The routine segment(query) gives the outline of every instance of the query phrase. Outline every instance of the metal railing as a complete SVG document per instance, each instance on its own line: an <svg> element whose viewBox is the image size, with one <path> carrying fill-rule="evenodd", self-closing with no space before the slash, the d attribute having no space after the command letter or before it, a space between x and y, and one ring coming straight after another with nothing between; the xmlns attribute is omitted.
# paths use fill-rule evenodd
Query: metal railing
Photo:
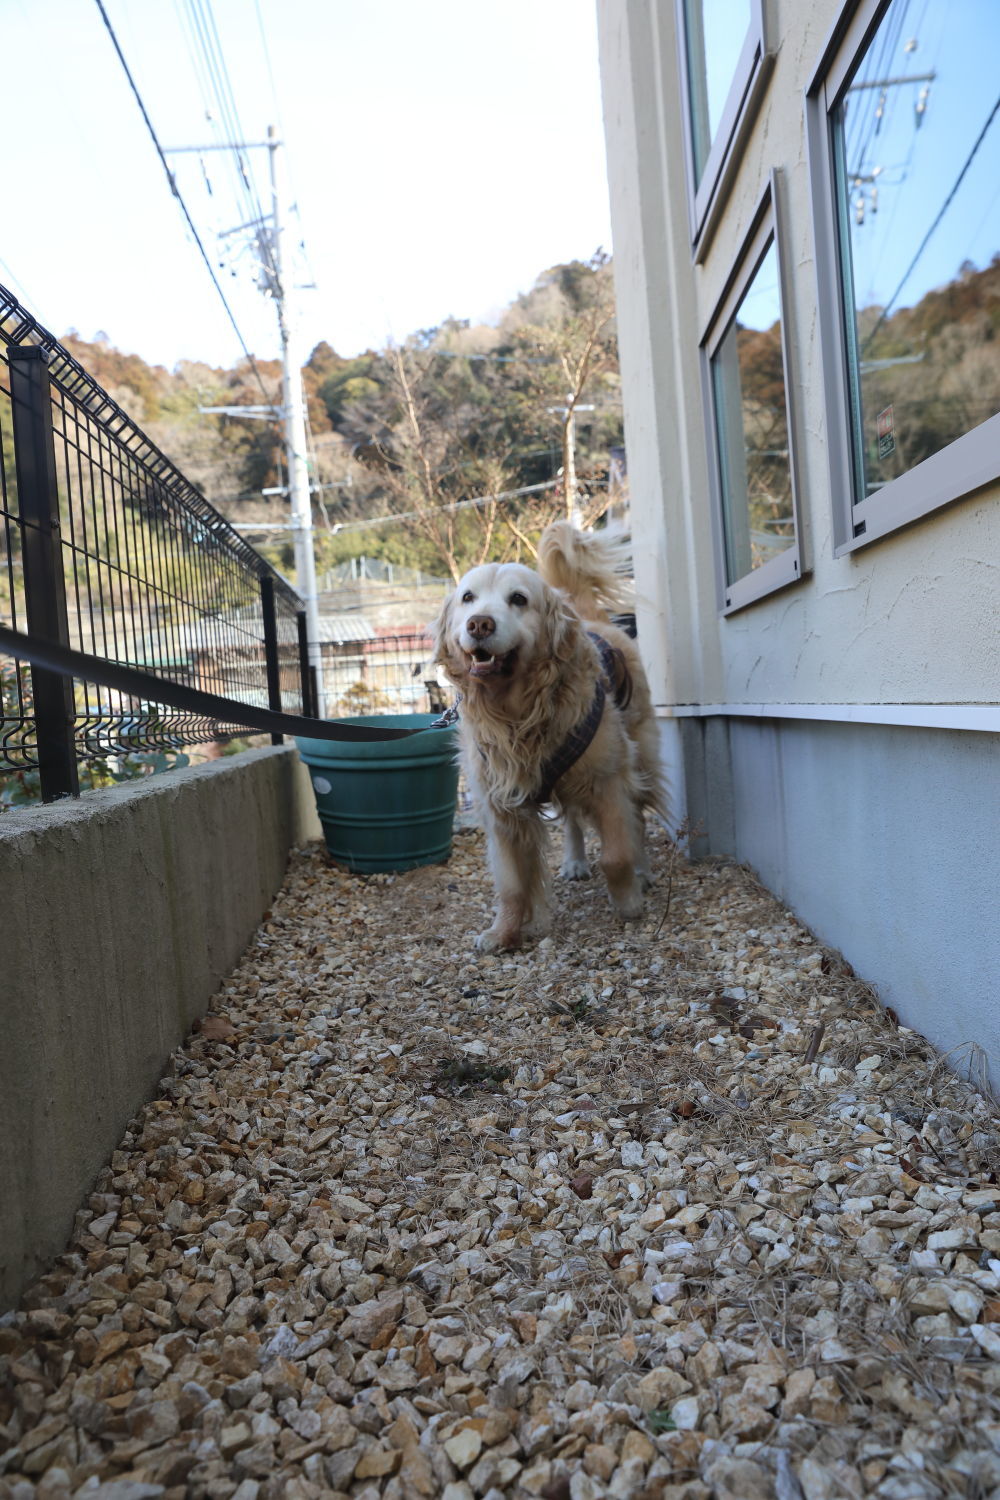
<svg viewBox="0 0 1000 1500"><path fill-rule="evenodd" d="M68 646L102 660L139 668L160 680L218 693L235 704L232 722L173 709L0 656L0 773L38 770L43 800L78 792L78 764L146 750L174 750L239 734L238 703L308 715L316 710L307 660L304 605L288 583L243 539L55 338L30 317L7 290L0 285L0 620L34 638Z"/></svg>
<svg viewBox="0 0 1000 1500"><path fill-rule="evenodd" d="M449 578L431 574L417 568L363 555L349 558L327 570L318 581L319 592L334 591L345 584L371 582L409 587L436 587L443 591L449 587Z"/></svg>

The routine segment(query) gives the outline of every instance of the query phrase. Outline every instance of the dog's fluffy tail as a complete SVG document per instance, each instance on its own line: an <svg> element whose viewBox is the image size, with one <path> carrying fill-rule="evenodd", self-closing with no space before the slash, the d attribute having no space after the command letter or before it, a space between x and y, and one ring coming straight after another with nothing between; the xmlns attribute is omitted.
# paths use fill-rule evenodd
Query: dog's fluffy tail
<svg viewBox="0 0 1000 1500"><path fill-rule="evenodd" d="M583 532L565 520L549 524L541 536L538 554L539 573L546 582L568 594L585 619L600 619L611 613L627 610L631 603L631 580L624 575L630 571L631 549L628 538L620 532L611 530Z"/></svg>

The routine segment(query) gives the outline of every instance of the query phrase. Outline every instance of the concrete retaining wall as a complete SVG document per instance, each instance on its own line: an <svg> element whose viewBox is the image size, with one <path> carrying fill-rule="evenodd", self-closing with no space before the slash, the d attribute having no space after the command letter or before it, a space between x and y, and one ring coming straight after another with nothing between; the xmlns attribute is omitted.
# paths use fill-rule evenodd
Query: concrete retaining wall
<svg viewBox="0 0 1000 1500"><path fill-rule="evenodd" d="M293 748L259 750L0 818L0 1307L12 1305L23 1288L65 1244L77 1208L137 1108L149 1098L171 1053L237 961L283 878L289 847L319 834L308 778Z"/></svg>

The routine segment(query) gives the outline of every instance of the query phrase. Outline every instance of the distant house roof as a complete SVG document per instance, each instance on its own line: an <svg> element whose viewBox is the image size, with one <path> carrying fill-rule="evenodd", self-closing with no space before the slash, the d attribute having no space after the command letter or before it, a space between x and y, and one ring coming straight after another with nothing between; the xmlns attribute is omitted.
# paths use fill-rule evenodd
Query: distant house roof
<svg viewBox="0 0 1000 1500"><path fill-rule="evenodd" d="M318 620L318 634L320 643L340 643L372 640L378 633L377 629L369 619L355 615L330 615L320 614Z"/></svg>
<svg viewBox="0 0 1000 1500"><path fill-rule="evenodd" d="M189 667L196 656L203 653L211 656L260 652L262 648L260 614L257 608L182 623L150 633L135 643L135 660L153 670ZM421 626L376 625L370 618L353 613L318 615L318 633L320 645L358 645L363 652L378 654L381 648L413 652L422 646L431 647L431 635ZM279 620L280 639L287 645L288 619Z"/></svg>
<svg viewBox="0 0 1000 1500"><path fill-rule="evenodd" d="M190 664L191 657L198 652L216 652L222 650L254 651L262 648L260 610L248 610L182 623L147 634L135 647L138 658L151 667ZM352 614L348 615L319 615L319 641L324 644L370 641L380 633L369 619ZM279 636L284 640L283 627L287 628L287 621L279 620Z"/></svg>

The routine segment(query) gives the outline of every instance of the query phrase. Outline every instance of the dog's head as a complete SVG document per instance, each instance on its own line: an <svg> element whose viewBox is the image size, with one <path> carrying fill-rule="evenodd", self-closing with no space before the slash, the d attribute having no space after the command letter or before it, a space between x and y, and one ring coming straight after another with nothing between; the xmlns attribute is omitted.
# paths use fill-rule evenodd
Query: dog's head
<svg viewBox="0 0 1000 1500"><path fill-rule="evenodd" d="M437 660L442 661L451 680L466 690L472 682L489 690L500 689L544 662L558 663L568 657L579 631L579 622L568 602L532 570L520 564L485 564L466 573L447 600L435 624Z"/></svg>

